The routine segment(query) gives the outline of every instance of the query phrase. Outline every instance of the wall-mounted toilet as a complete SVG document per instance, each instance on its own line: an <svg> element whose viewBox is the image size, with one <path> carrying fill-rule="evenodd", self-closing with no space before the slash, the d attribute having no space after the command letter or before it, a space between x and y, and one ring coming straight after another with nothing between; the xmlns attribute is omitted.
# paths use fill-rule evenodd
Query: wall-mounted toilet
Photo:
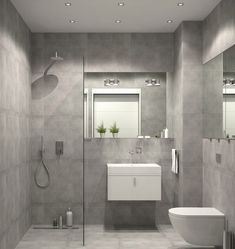
<svg viewBox="0 0 235 249"><path fill-rule="evenodd" d="M175 208L169 209L169 217L172 224L176 232L180 234L185 241L191 244L201 246L221 246L223 243L223 232L224 228L225 218L224 214L214 208L206 208Z"/></svg>

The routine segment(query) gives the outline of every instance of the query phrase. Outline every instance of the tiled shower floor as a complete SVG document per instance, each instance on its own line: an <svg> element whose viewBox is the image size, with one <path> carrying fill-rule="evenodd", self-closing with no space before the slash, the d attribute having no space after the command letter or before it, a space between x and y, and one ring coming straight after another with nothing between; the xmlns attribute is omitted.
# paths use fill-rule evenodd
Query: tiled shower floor
<svg viewBox="0 0 235 249"><path fill-rule="evenodd" d="M74 230L67 230L31 229L27 232L17 247L17 249L74 249L78 248L97 249L196 249L197 247L190 246L190 245L183 241L179 235L175 233L171 226L160 226L158 230L104 230L102 226L86 226L86 246L82 247L82 229Z"/></svg>

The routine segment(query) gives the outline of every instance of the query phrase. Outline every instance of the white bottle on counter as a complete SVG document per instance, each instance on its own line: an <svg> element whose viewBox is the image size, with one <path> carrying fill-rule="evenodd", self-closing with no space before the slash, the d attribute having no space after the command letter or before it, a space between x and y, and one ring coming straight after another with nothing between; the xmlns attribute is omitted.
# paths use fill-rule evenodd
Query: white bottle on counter
<svg viewBox="0 0 235 249"><path fill-rule="evenodd" d="M167 128L165 129L164 130L164 137L167 138L168 138L168 133L169 133Z"/></svg>
<svg viewBox="0 0 235 249"><path fill-rule="evenodd" d="M73 225L73 214L70 208L69 207L66 213L66 223L67 227L72 227Z"/></svg>
<svg viewBox="0 0 235 249"><path fill-rule="evenodd" d="M63 229L63 217L61 216L59 216L59 228L62 229Z"/></svg>

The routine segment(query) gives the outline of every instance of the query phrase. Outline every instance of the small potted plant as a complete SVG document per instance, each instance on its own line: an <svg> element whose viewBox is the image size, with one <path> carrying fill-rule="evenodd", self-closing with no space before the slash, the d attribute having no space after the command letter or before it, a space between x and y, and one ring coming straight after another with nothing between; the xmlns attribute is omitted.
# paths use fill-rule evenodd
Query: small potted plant
<svg viewBox="0 0 235 249"><path fill-rule="evenodd" d="M100 138L103 138L106 132L106 128L104 126L103 121L99 127L98 125L97 131L100 135Z"/></svg>
<svg viewBox="0 0 235 249"><path fill-rule="evenodd" d="M111 128L109 129L113 136L113 138L117 138L118 132L119 132L119 128L117 128L116 122L112 125L114 126L109 127Z"/></svg>

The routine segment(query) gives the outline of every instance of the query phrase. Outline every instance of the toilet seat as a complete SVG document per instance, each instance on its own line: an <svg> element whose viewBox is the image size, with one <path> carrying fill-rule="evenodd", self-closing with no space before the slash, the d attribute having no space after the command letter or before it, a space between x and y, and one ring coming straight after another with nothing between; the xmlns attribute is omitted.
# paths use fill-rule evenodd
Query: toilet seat
<svg viewBox="0 0 235 249"><path fill-rule="evenodd" d="M210 217L224 217L224 214L218 210L214 208L208 207L197 207L199 208L191 207L182 207L178 208L173 208L169 209L169 214L174 216L181 217L205 217L205 216L209 218Z"/></svg>

